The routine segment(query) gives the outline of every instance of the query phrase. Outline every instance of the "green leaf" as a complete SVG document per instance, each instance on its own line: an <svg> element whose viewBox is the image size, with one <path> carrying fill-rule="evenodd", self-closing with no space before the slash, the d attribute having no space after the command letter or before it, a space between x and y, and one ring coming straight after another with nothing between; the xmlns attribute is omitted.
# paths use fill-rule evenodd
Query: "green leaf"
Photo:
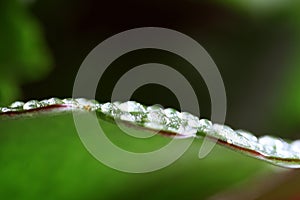
<svg viewBox="0 0 300 200"><path fill-rule="evenodd" d="M29 81L38 79L45 75L50 70L51 61L48 50L46 47L44 39L40 28L36 20L28 13L26 6L19 1L15 0L2 0L0 3L0 42L1 46L0 55L0 103L3 104L10 102L20 96L20 84Z"/></svg>
<svg viewBox="0 0 300 200"><path fill-rule="evenodd" d="M147 107L136 102L130 101L123 103L119 102L99 104L97 101L80 98L76 99L65 99L61 100L56 98L52 98L40 101L32 100L25 103L21 102L16 102L8 107L0 108L0 117L4 119L7 118L17 118L29 116L29 117L38 116L44 114L54 114L68 112L96 112L99 118L112 122L118 121L123 124L138 128L145 131L150 130L157 132L170 137L183 138L192 138L201 139L205 137L219 144L245 154L271 163L280 166L290 168L300 168L300 141L298 140L292 142L288 142L272 136L263 136L258 138L249 132L242 130L234 130L225 125L215 124L205 119L201 119L188 113L182 112L182 113L170 108L165 109L155 106L149 106Z"/></svg>
<svg viewBox="0 0 300 200"><path fill-rule="evenodd" d="M235 185L240 182L251 178L258 173L270 173L270 166L257 160L217 146L207 158L201 160L196 157L202 141L197 140L181 158L169 167L151 173L141 174L134 174L122 173L103 165L91 156L81 142L77 134L71 114L61 113L55 116L47 115L42 117L17 119L0 121L0 197L4 199L103 199L119 199L125 197L135 199L141 196L145 199L176 199L181 198L186 199L197 198L202 199ZM125 145L134 149L148 150L167 142L172 138L159 136L148 142L141 140L134 140L130 137L122 137L122 141L118 145ZM112 141L120 141L120 136L125 134L114 124L100 119L101 126L109 133Z"/></svg>

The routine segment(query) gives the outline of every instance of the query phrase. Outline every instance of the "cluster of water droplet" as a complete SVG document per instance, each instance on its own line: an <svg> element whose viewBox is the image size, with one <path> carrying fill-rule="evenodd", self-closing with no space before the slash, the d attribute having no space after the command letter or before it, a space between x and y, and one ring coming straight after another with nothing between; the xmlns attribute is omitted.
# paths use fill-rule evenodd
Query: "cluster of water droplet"
<svg viewBox="0 0 300 200"><path fill-rule="evenodd" d="M29 111L53 105L63 105L62 110L78 111L82 110L87 111L95 111L103 114L108 117L118 120L130 122L136 125L159 131L171 132L176 134L181 137L196 137L208 135L209 136L223 141L230 145L234 145L239 147L257 152L266 157L272 158L291 159L300 159L300 140L289 143L281 139L270 136L263 136L259 138L246 131L240 130L234 130L226 125L214 124L206 119L201 119L189 113L183 112L179 112L170 108L164 109L158 106L145 106L134 101L107 103L101 104L94 100L89 100L81 98L77 99L65 99L51 98L42 101L32 100L25 103L18 101L13 103L9 106L0 108L0 114L2 113L23 111Z"/></svg>
<svg viewBox="0 0 300 200"><path fill-rule="evenodd" d="M64 110L82 109L89 110L94 110L98 109L100 104L97 101L93 100L89 100L82 98L75 99L69 98L64 99L54 98L49 98L51 99L47 99L39 101L35 100L31 100L25 103L20 101L17 101L13 103L7 107L0 107L0 113L16 112L20 112L36 110L36 109L56 105L64 105Z"/></svg>
<svg viewBox="0 0 300 200"><path fill-rule="evenodd" d="M177 133L184 137L196 137L199 135L208 135L212 137L226 142L233 145L258 152L264 156L272 158L295 159L300 159L300 140L289 143L279 138L271 136L263 136L258 138L249 132L242 130L234 130L226 125L214 124L208 120L199 118L191 114L184 112L179 112L171 108L163 109L157 106L151 106L147 107L135 102L130 101L122 103L119 102L102 104L100 107L100 111L113 118L131 122L151 129L167 131Z"/></svg>
<svg viewBox="0 0 300 200"><path fill-rule="evenodd" d="M207 123L209 124L208 120L202 119L201 120L197 117L191 114L184 112L179 112L174 109L169 108L165 109L155 105L147 107L134 101L129 101L124 103L118 102L101 104L99 110L101 112L115 119L131 122L138 125L148 128L160 131L172 132L177 134L182 137L195 137L200 129L205 127Z"/></svg>
<svg viewBox="0 0 300 200"><path fill-rule="evenodd" d="M257 137L247 131L241 130L234 130L229 127L225 125L213 124L211 130L205 134L211 135L230 144L231 144L247 149L253 150L259 153L264 156L272 158L295 159L300 159L300 140L292 141L294 142L289 143L284 140L283 139L267 135L259 137Z"/></svg>

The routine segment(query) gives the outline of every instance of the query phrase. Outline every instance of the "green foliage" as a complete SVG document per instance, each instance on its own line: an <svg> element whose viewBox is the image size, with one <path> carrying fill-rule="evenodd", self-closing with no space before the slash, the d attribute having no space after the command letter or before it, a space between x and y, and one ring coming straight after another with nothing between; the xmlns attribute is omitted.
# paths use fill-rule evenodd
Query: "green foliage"
<svg viewBox="0 0 300 200"><path fill-rule="evenodd" d="M244 1L236 0L216 0L217 4L222 4L230 8L233 8L240 12L246 12L251 15L266 16L272 15L273 14L277 14L280 12L290 10L290 8L296 4L297 4L297 0L263 0L265 1L257 0L242 0Z"/></svg>
<svg viewBox="0 0 300 200"><path fill-rule="evenodd" d="M270 171L270 165L260 161L217 146L209 156L201 160L197 158L199 148L201 144L199 140L193 144L189 150L177 161L173 165L158 171L146 174L129 174L116 171L105 166L93 158L84 147L77 134L73 122L72 115L51 116L28 119L10 120L0 123L0 198L5 199L117 199L123 198L134 199L142 198L147 199L202 199L232 186L259 173ZM133 147L136 151L155 148L160 145L169 141L169 138L159 136L149 142L142 140L134 140L130 137L124 137L124 133L115 125L100 120L103 128L109 132L111 140L122 146ZM119 135L123 135L121 141Z"/></svg>
<svg viewBox="0 0 300 200"><path fill-rule="evenodd" d="M39 25L29 13L24 4L17 0L0 0L0 42L1 46L0 57L0 104L6 104L20 96L20 84L40 78L48 72L51 62Z"/></svg>

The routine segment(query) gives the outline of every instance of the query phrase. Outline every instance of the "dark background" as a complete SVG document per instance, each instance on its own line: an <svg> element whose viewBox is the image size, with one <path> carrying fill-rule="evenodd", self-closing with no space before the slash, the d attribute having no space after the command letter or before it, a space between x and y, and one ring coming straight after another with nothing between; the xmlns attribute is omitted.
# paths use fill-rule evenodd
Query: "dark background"
<svg viewBox="0 0 300 200"><path fill-rule="evenodd" d="M295 123L285 122L277 108L290 103L280 99L286 90L286 78L293 71L289 63L295 47L295 29L286 10L290 12L285 5L274 10L265 8L252 10L251 6L244 8L237 7L234 3L220 3L212 1L102 1L79 1L61 1L45 0L36 2L29 7L32 14L36 17L42 28L49 49L53 59L52 69L44 79L22 85L23 99L29 100L33 98L62 97L71 96L73 84L77 71L85 57L98 43L115 34L133 28L151 26L163 27L173 29L188 35L200 43L209 53L219 68L225 84L228 101L227 123L237 128L243 128L258 133L270 133L285 136L289 133L297 133L299 126ZM157 50L141 50L121 57L113 63L101 82L96 98L101 102L110 101L110 97L113 86L121 75L134 66L149 62L157 62L167 64L182 72L192 84L198 97L202 117L210 118L210 100L205 84L199 75L195 75L188 64L175 55ZM158 104L178 108L178 102L172 92L163 86L153 85L148 85L137 90L133 95L132 99L146 104Z"/></svg>

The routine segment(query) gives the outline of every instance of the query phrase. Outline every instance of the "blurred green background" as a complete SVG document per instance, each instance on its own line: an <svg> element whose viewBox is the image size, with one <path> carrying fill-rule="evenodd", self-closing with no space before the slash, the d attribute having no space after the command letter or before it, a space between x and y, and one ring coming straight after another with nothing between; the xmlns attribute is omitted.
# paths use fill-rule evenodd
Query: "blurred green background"
<svg viewBox="0 0 300 200"><path fill-rule="evenodd" d="M0 106L4 106L16 100L42 99L52 97L70 97L76 73L86 55L98 44L105 39L117 33L133 28L148 26L156 26L174 29L190 36L196 40L208 51L220 70L226 87L228 106L226 123L234 127L250 130L257 135L270 134L291 139L300 138L300 7L299 1L295 0L230 0L198 1L194 0L178 1L164 1L152 0L148 1L44 0L0 0ZM261 162L218 147L206 159L197 160L197 151L200 146L198 141L185 156L173 165L157 172L139 175L125 174L108 168L93 159L80 142L73 125L71 115L55 117L44 117L37 119L25 119L10 121L0 121L0 197L4 199L113 199L125 198L162 199L172 198L203 199L233 187L247 187L241 183L254 178L269 176L272 180L273 168L269 165ZM150 62L159 62L173 67L185 75L191 82L200 102L201 117L210 118L210 101L207 89L200 75L195 75L192 67L182 59L165 51L148 49L127 53L112 63L101 80L97 92L97 99L101 102L109 101L113 87L122 74L140 64ZM141 87L133 94L132 99L145 104L158 104L179 109L179 105L173 93L165 87L153 84ZM167 138L163 138L145 144L135 141L140 145L130 144L134 141L126 139L125 144L136 146L154 146ZM115 126L105 124L112 133L121 133Z"/></svg>

